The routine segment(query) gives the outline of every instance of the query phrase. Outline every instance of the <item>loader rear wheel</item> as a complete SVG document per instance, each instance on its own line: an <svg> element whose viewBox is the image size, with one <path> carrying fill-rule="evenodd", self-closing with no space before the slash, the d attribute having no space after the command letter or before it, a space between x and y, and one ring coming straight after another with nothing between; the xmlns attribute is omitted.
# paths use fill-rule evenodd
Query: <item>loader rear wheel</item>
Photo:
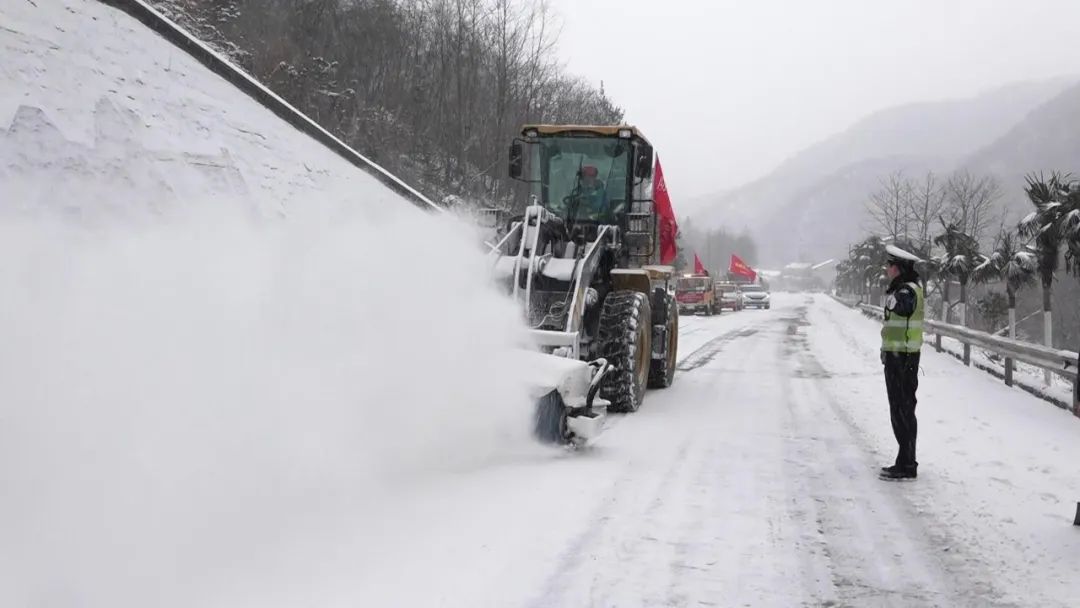
<svg viewBox="0 0 1080 608"><path fill-rule="evenodd" d="M655 310L653 316L654 324L663 324L666 329L667 344L663 353L664 357L659 359L652 359L649 376L648 388L666 388L673 384L677 360L679 319L678 309L674 300L670 295L664 294L663 305L659 307L662 313L658 315Z"/></svg>
<svg viewBox="0 0 1080 608"><path fill-rule="evenodd" d="M641 292L623 290L610 293L604 300L599 323L599 334L601 353L614 368L607 376L601 389L601 397L610 402L609 411L633 412L637 410L644 398L651 360L652 313L648 297Z"/></svg>

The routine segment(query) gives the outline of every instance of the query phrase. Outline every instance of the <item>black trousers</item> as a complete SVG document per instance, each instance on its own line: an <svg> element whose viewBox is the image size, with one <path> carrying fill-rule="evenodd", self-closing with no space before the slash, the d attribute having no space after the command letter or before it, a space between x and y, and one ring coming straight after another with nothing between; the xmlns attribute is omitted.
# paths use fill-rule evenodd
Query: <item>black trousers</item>
<svg viewBox="0 0 1080 608"><path fill-rule="evenodd" d="M918 464L916 460L917 421L915 412L917 401L916 396L920 357L919 353L885 353L884 362L884 369L892 426L899 448L895 463L897 467L916 468Z"/></svg>

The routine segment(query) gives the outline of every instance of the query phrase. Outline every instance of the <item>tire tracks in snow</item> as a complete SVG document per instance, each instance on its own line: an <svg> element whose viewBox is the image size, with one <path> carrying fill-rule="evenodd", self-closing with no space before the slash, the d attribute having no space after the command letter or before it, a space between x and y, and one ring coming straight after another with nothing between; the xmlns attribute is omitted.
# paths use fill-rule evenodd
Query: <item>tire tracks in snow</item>
<svg viewBox="0 0 1080 608"><path fill-rule="evenodd" d="M738 605L831 606L1003 606L1000 596L970 564L956 564L947 553L952 541L904 495L911 486L885 484L876 477L877 457L869 440L845 409L852 404L852 394L842 394L851 375L838 376L810 352L814 330L842 332L842 328L808 326L806 310L790 309L717 336L679 361L681 369L706 369L711 373L685 374L674 388L652 393L647 408L623 420L616 432L602 436L597 455L621 460L619 472L584 519L579 532L569 538L529 606L723 606ZM741 336L747 338L736 356L716 361L724 346Z"/></svg>
<svg viewBox="0 0 1080 608"><path fill-rule="evenodd" d="M676 371L687 372L693 371L710 363L722 350L726 344L737 338L751 336L759 331L757 326L750 326L728 331L713 339L680 360L677 364Z"/></svg>
<svg viewBox="0 0 1080 608"><path fill-rule="evenodd" d="M530 606L726 606L751 600L749 605L796 605L809 594L786 581L795 564L788 551L793 533L784 506L789 497L774 495L777 461L782 450L773 415L761 416L753 407L757 398L769 401L779 388L766 358L772 358L774 338L758 330L776 323L774 319L726 332L690 354L684 361L702 360L700 367L712 362L725 344L742 335L748 338L740 352L715 373L686 375L677 389L655 393L647 408L623 421L618 433L606 436L602 452L628 458L619 476L589 515L582 531L568 543ZM768 381L741 387L742 397L728 394L732 384L764 372ZM633 449L634 442L645 446L645 450Z"/></svg>
<svg viewBox="0 0 1080 608"><path fill-rule="evenodd" d="M675 441L669 440L642 455L630 455L621 472L589 516L582 532L568 543L539 593L528 605L537 607L564 606L644 606L683 605L678 581L681 571L702 573L709 565L692 562L693 532L704 527L700 520L708 515L710 501L708 464L715 462L715 444L694 434L694 425L684 425ZM617 419L618 433L603 436L605 440L626 443L627 435L640 434L647 442L653 426L687 408L701 407L701 403L672 400L683 384L693 383L687 374L671 389L651 392L646 406L638 413ZM715 358L724 346L740 336L750 336L757 332L744 326L719 335L680 359L679 370L697 369ZM613 449L602 445L597 448L605 453Z"/></svg>
<svg viewBox="0 0 1080 608"><path fill-rule="evenodd" d="M708 364L718 356L726 345L737 338L751 336L757 333L760 323L753 326L737 328L726 332L710 340L677 360L676 371L684 373L696 370ZM703 321L709 317L701 318L694 316L692 325L680 329L680 341L685 337L709 330ZM609 432L628 419L628 414L622 413L610 413L604 423L604 433ZM655 394L655 389L649 389L648 395ZM647 402L643 407L647 407L648 397Z"/></svg>
<svg viewBox="0 0 1080 608"><path fill-rule="evenodd" d="M636 534L628 532L628 522L642 522L646 525L654 524L658 512L665 507L667 494L677 479L690 450L688 443L677 451L662 475L649 480L648 490L643 489L639 470L629 465L589 516L584 532L577 536L564 550L557 566L548 577L540 593L529 605L536 608L547 608L553 606L609 606L608 598L620 592L627 584L626 571L643 552L642 545L659 546L663 539L646 531ZM599 561L600 570L587 576L587 583L579 575ZM588 603L581 600L588 596Z"/></svg>

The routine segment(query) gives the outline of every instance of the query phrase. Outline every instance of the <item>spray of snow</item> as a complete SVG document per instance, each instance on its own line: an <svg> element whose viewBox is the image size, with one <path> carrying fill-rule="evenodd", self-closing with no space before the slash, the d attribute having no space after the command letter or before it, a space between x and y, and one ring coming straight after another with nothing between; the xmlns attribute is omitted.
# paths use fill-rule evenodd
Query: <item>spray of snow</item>
<svg viewBox="0 0 1080 608"><path fill-rule="evenodd" d="M363 605L365 574L434 517L415 509L471 471L497 469L509 459L535 458L527 427L531 407L516 358L502 356L517 345L520 312L491 290L478 239L454 220L421 213L367 175L295 130L127 15L92 0L0 3L0 236L0 606L234 606Z"/></svg>
<svg viewBox="0 0 1080 608"><path fill-rule="evenodd" d="M480 466L527 444L528 398L503 354L514 347L520 324L510 304L488 288L483 258L451 221L410 211L372 223L350 216L255 225L238 217L191 217L139 227L116 223L87 230L61 221L5 219L0 225L0 387L0 605L175 606L206 605L236 593L247 601L259 596L246 583L272 588L277 568L303 579L298 570L341 550L341 535L375 534L384 509L426 476ZM361 565L379 546L348 544L353 554L332 556Z"/></svg>

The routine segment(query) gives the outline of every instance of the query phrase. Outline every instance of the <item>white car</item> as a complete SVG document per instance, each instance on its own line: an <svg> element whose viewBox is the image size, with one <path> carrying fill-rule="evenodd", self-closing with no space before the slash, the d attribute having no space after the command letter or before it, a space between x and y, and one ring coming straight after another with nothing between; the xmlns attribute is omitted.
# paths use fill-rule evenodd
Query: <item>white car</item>
<svg viewBox="0 0 1080 608"><path fill-rule="evenodd" d="M743 306L746 308L770 309L770 294L765 288L760 285L744 285L741 287Z"/></svg>

